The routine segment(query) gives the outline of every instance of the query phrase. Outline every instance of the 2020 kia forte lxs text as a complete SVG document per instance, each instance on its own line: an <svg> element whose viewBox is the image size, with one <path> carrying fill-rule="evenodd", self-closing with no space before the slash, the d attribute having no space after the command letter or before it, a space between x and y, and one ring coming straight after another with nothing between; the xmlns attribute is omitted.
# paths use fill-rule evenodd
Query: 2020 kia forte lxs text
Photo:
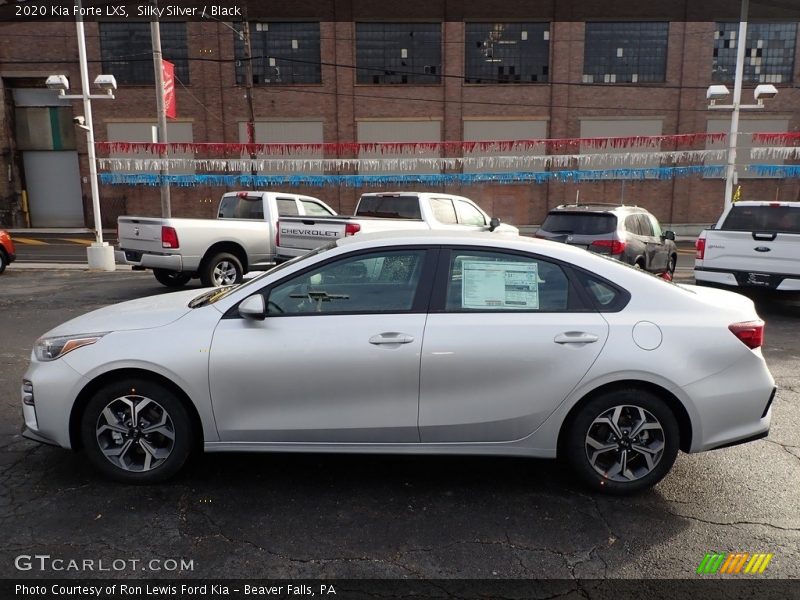
<svg viewBox="0 0 800 600"><path fill-rule="evenodd" d="M564 458L585 484L614 493L630 493L654 485L670 470L678 451L698 452L764 437L769 430L774 383L761 352L764 325L749 299L726 291L674 285L619 263L570 246L518 237L426 232L347 238L276 268L240 286L167 294L102 308L61 325L38 340L21 389L27 437L83 451L94 466L107 475L126 482L156 482L176 474L192 450L482 454Z"/></svg>

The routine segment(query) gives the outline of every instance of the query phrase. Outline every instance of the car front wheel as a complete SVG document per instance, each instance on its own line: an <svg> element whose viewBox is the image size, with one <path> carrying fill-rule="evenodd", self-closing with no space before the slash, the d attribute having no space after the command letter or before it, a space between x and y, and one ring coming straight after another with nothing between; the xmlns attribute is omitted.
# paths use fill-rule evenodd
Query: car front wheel
<svg viewBox="0 0 800 600"><path fill-rule="evenodd" d="M677 421L671 410L661 398L649 391L633 388L604 392L593 398L582 407L568 426L562 447L568 461L582 482L594 490L621 495L639 492L656 484L668 473L676 458L679 447L679 429Z"/></svg>
<svg viewBox="0 0 800 600"><path fill-rule="evenodd" d="M146 380L128 379L106 385L96 392L85 407L81 422L81 437L83 446L92 465L105 475L122 482L147 484L165 480L177 473L189 456L192 445L192 427L187 411L183 404L171 391L160 385Z"/></svg>
<svg viewBox="0 0 800 600"><path fill-rule="evenodd" d="M2 274L5 270L8 263L8 260L4 251L1 247L0 249L0 274Z"/></svg>

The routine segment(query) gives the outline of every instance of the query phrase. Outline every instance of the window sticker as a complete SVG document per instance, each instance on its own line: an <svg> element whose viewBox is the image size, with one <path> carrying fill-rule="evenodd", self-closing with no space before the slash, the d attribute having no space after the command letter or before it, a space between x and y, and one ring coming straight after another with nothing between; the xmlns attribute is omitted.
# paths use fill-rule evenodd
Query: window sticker
<svg viewBox="0 0 800 600"><path fill-rule="evenodd" d="M539 290L538 263L481 261L477 260L464 260L462 267L462 308L473 309L531 309L535 310L539 308Z"/></svg>

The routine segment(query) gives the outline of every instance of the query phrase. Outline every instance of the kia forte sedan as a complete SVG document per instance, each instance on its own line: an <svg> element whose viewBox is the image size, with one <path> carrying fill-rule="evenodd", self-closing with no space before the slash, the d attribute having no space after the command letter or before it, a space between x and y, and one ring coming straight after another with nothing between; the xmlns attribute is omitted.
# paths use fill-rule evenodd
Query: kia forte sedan
<svg viewBox="0 0 800 600"><path fill-rule="evenodd" d="M124 482L151 483L174 476L194 450L464 454L562 458L586 485L612 493L632 493L654 485L668 473L679 451L698 452L763 438L768 432L775 386L761 352L764 328L749 298L725 291L676 285L585 250L535 239L484 234L401 233L347 237L235 287L172 293L106 307L67 322L39 338L21 388L27 438L81 451L103 474Z"/></svg>

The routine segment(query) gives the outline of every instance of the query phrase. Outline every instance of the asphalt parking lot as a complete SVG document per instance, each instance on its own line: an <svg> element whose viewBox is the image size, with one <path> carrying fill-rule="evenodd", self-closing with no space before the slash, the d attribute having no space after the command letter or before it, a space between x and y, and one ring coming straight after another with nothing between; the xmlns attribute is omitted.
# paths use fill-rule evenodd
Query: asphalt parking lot
<svg viewBox="0 0 800 600"><path fill-rule="evenodd" d="M222 454L197 457L177 479L155 487L132 487L106 482L90 469L81 455L21 439L19 386L35 338L62 321L107 304L166 291L148 272L91 273L78 270L28 270L11 267L0 279L0 525L0 577L94 576L90 573L18 571L14 559L21 554L45 554L66 559L192 560L192 568L179 573L125 568L102 576L428 578L692 578L706 552L766 552L775 554L762 578L800 578L800 305L799 299L755 298L768 327L764 352L779 387L769 439L700 455L680 455L672 473L653 490L633 498L608 498L585 493L556 462L499 458L479 458Z"/></svg>

